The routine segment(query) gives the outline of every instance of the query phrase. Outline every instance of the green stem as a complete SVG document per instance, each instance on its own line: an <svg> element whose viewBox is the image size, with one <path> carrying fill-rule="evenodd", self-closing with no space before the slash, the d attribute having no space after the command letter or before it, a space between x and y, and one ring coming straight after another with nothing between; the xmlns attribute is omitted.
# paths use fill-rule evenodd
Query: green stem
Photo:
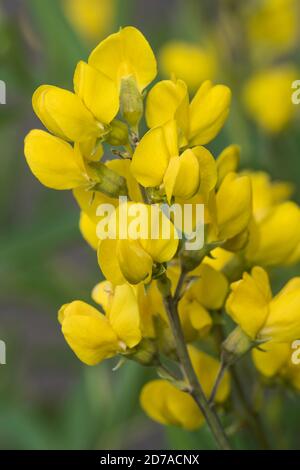
<svg viewBox="0 0 300 470"><path fill-rule="evenodd" d="M180 362L187 382L189 387L189 392L197 404L204 416L208 425L210 428L219 448L223 450L229 450L230 446L229 442L216 413L209 405L203 390L199 382L191 361L185 341L178 313L177 303L169 292L163 294L164 302L175 341L177 353Z"/></svg>

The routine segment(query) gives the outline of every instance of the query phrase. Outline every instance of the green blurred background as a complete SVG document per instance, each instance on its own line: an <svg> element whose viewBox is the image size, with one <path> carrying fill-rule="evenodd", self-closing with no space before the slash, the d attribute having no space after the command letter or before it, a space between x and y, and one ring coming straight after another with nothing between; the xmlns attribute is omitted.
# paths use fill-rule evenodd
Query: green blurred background
<svg viewBox="0 0 300 470"><path fill-rule="evenodd" d="M89 300L91 289L101 278L95 255L82 239L78 229L79 212L69 192L54 192L40 185L30 172L23 156L23 138L29 130L40 125L32 112L31 97L37 85L45 83L71 88L73 71L78 60L87 58L90 50L106 35L124 25L133 25L141 29L157 53L171 40L183 41L200 48L213 58L214 65L207 69L213 80L228 84L232 88L234 100L228 124L211 148L216 155L226 144L236 143L242 146L242 167L264 168L275 178L286 179L293 182L299 200L300 164L300 140L298 110L292 105L285 123L276 131L265 128L243 105L243 88L249 77L258 71L287 64L297 70L299 65L299 33L297 27L290 38L280 20L280 12L262 34L251 34L252 22L262 1L212 0L98 0L86 0L85 7L89 13L86 17L64 0L0 0L0 78L7 84L7 105L0 105L0 130L1 152L0 193L1 230L0 251L0 338L7 344L7 364L0 367L0 449L51 449L214 448L206 427L194 434L172 428L164 429L149 420L139 408L138 398L142 383L155 373L129 362L117 372L111 372L116 360L92 368L82 365L74 356L62 337L56 316L59 306L75 298ZM297 448L297 426L300 416L300 401L292 397L286 404L284 431L280 434L282 448L289 441ZM272 274L278 287L290 274L299 272L299 267ZM290 32L298 22L298 11L294 10L286 20ZM161 76L168 73L168 66L161 55ZM276 424L277 402L270 411ZM276 38L266 47L265 42L274 32ZM259 17L253 29L259 33ZM252 444L245 441L239 444L244 448ZM193 81L204 80L200 73ZM283 31L281 38L276 36L278 29Z"/></svg>

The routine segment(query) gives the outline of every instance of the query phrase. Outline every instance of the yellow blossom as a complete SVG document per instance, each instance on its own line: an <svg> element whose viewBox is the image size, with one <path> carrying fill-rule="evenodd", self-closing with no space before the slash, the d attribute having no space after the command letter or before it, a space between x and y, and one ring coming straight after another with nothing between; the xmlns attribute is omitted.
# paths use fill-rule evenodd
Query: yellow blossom
<svg viewBox="0 0 300 470"><path fill-rule="evenodd" d="M185 146L188 144L191 146L204 145L214 139L223 126L228 115L231 99L231 93L228 87L223 85L214 85L209 81L204 81L189 104L188 91L186 85L182 80L165 80L156 84L148 94L146 112L147 125L151 128L162 125L171 119L175 119L181 132L180 146Z"/></svg>
<svg viewBox="0 0 300 470"><path fill-rule="evenodd" d="M160 51L159 58L160 67L164 76L169 77L173 75L185 81L189 88L195 90L205 79L214 79L216 72L216 61L214 55L210 49L198 46L197 44L174 40L165 44Z"/></svg>
<svg viewBox="0 0 300 470"><path fill-rule="evenodd" d="M90 218L86 213L82 211L80 215L79 225L80 231L83 237L88 244L95 250L97 250L99 240L98 239L96 232L96 226Z"/></svg>
<svg viewBox="0 0 300 470"><path fill-rule="evenodd" d="M62 4L66 15L68 19L78 33L87 41L94 44L99 38L99 37L104 35L112 24L115 10L115 0L63 0Z"/></svg>
<svg viewBox="0 0 300 470"><path fill-rule="evenodd" d="M119 286L114 288L110 283L105 281L96 287L93 297L101 303L106 315L101 314L97 309L86 303L78 300L62 306L59 312L58 317L61 324L63 334L67 342L79 359L89 365L94 365L117 354L122 354L127 353L139 343L141 339L141 333L139 325L139 314L136 297L133 289L127 285Z"/></svg>
<svg viewBox="0 0 300 470"><path fill-rule="evenodd" d="M141 405L145 412L154 420L164 425L172 425L181 427L188 430L194 430L203 425L205 421L204 417L191 396L184 392L179 390L173 385L165 380L154 380L146 384L141 393L140 399ZM189 352L194 368L206 396L208 397L214 384L219 368L219 362L215 359L205 353L200 351L190 345ZM219 387L215 398L217 403L222 403L227 399L230 388L230 382L228 373L225 373Z"/></svg>
<svg viewBox="0 0 300 470"><path fill-rule="evenodd" d="M171 120L164 125L154 128L147 132L140 142L136 149L132 160L131 171L139 183L147 187L154 187L163 184L169 203L173 195L187 200L199 191L207 196L209 192L215 185L217 176L214 158L208 150L200 146L185 150L181 155L180 152L178 142L177 128L175 120Z"/></svg>
<svg viewBox="0 0 300 470"><path fill-rule="evenodd" d="M152 50L149 44L141 32L134 27L128 26L129 27L121 28L119 32L112 34L102 41L92 52L89 58L89 64L94 67L115 82L120 89L122 79L133 77L140 92L155 78L157 71L156 60Z"/></svg>
<svg viewBox="0 0 300 470"><path fill-rule="evenodd" d="M286 342L291 341L300 337L300 323L299 319L300 297L300 278L292 278L276 296L272 298L272 294L267 273L260 267L253 267L251 274L245 273L240 281L231 284L231 292L226 304L226 309L228 313L233 319L252 340L257 340L263 342L271 341L274 342Z"/></svg>
<svg viewBox="0 0 300 470"><path fill-rule="evenodd" d="M262 375L268 378L279 378L283 381L297 390L300 391L300 369L298 364L293 364L292 359L293 350L290 343L268 343L262 346L262 349L254 349L252 353L253 361L256 367Z"/></svg>
<svg viewBox="0 0 300 470"><path fill-rule="evenodd" d="M111 215L111 219L115 234L102 240L98 248L98 261L101 269L106 278L116 285L122 284L127 281L131 284L137 284L141 282L148 282L151 280L152 270L155 264L165 263L173 258L178 248L178 239L173 224L162 212L158 206L141 204L126 203L119 205L115 212ZM131 224L134 224L137 229L138 234L134 238L131 234ZM127 222L126 225L120 224L121 213ZM162 231L165 229L168 236L164 236ZM157 232L157 238L150 235ZM131 213L132 208L138 212ZM144 227L145 231L139 229Z"/></svg>
<svg viewBox="0 0 300 470"><path fill-rule="evenodd" d="M263 129L269 133L277 133L287 126L294 117L296 110L296 106L292 103L291 96L291 85L297 78L297 71L293 66L286 65L274 67L266 70L259 71L246 82L243 92L243 100L246 108L249 114Z"/></svg>

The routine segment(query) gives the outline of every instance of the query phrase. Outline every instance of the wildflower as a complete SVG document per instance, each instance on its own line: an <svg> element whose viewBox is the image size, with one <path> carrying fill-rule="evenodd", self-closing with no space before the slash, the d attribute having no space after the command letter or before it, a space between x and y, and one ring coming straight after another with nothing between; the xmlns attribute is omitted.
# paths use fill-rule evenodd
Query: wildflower
<svg viewBox="0 0 300 470"><path fill-rule="evenodd" d="M165 263L173 258L178 248L178 241L173 224L162 212L158 206L141 204L138 205L139 210L139 214L132 215L131 212L132 203L125 203L119 205L111 217L114 235L102 240L98 248L98 261L101 269L106 278L116 285L122 284L127 281L131 284L137 284L141 282L150 282L152 275L152 271L157 264ZM130 234L130 226L133 221L138 221L139 226L145 228L133 238ZM127 222L126 226L119 225L119 221L121 212ZM164 236L161 231L165 229L168 237ZM152 233L157 233L157 238L152 237Z"/></svg>
<svg viewBox="0 0 300 470"><path fill-rule="evenodd" d="M296 109L291 100L291 85L297 77L297 72L293 66L287 65L261 71L249 79L244 86L243 95L243 100L246 108L250 116L268 133L275 134L283 130L291 121L295 115Z"/></svg>
<svg viewBox="0 0 300 470"><path fill-rule="evenodd" d="M46 128L55 135L69 141L85 143L91 141L95 144L97 139L105 134L107 125L114 119L119 109L119 99L117 87L113 81L98 70L85 62L80 61L76 68L74 76L74 86L75 94L69 91L52 85L42 85L35 92L33 96L33 107L35 112Z"/></svg>
<svg viewBox="0 0 300 470"><path fill-rule="evenodd" d="M94 299L100 303L106 314L100 313L97 309L86 303L78 300L62 306L59 312L58 317L61 324L63 334L68 344L81 361L89 365L94 365L106 359L118 354L126 354L141 342L141 333L139 325L139 315L136 297L132 288L127 285L119 286L114 288L109 282L104 282L97 286L93 294Z"/></svg>
<svg viewBox="0 0 300 470"><path fill-rule="evenodd" d="M201 47L196 44L179 41L170 41L164 45L160 51L159 58L160 65L163 75L169 77L173 75L178 78L184 80L190 89L196 90L205 79L214 79L216 72L216 61L214 55L210 49Z"/></svg>
<svg viewBox="0 0 300 470"><path fill-rule="evenodd" d="M204 424L205 418L195 403L190 395L176 388L176 386L165 380L155 380L149 382L143 387L140 398L141 405L145 412L154 420L161 424L178 426L188 430L193 430L197 429ZM198 350L195 347L189 346L189 353L196 373L207 397L209 396L215 381L219 367L218 361L207 354ZM228 396L230 388L230 382L228 373L225 373L217 392L216 397L216 402L220 404L224 402Z"/></svg>
<svg viewBox="0 0 300 470"><path fill-rule="evenodd" d="M102 41L92 52L89 58L89 65L94 67L115 82L119 90L121 89L122 81L129 77L133 77L140 93L155 78L157 71L156 60L152 50L149 44L141 32L133 27L121 28L119 32L112 34Z"/></svg>
<svg viewBox="0 0 300 470"><path fill-rule="evenodd" d="M199 191L207 197L208 193L214 186L216 182L216 168L214 159L208 150L200 146L189 149L180 154L178 142L177 129L175 120L171 120L163 126L156 127L147 132L138 145L133 156L131 168L132 173L139 183L147 187L152 187L159 186L163 184L168 201L171 201L172 196L176 196L187 200Z"/></svg>
<svg viewBox="0 0 300 470"><path fill-rule="evenodd" d="M148 94L146 110L146 118L148 126L151 128L162 125L171 119L175 119L181 132L180 146L188 146L205 145L215 138L223 126L228 116L231 99L231 93L228 87L221 85L215 85L214 87L210 81L203 82L190 103L186 84L181 80L165 80L156 84Z"/></svg>
<svg viewBox="0 0 300 470"><path fill-rule="evenodd" d="M257 369L261 374L269 379L278 379L300 391L300 374L299 365L293 364L291 360L292 352L291 345L288 343L268 343L262 346L262 349L254 349L252 352L253 361Z"/></svg>
<svg viewBox="0 0 300 470"><path fill-rule="evenodd" d="M66 16L75 29L79 34L82 37L89 43L94 43L99 37L104 35L109 29L113 22L113 18L115 11L115 0L63 0L63 6Z"/></svg>
<svg viewBox="0 0 300 470"><path fill-rule="evenodd" d="M245 273L240 281L231 284L231 292L226 303L226 309L228 313L232 318L248 336L252 341L265 342L269 341L274 342L287 342L296 339L300 336L299 307L300 309L300 278L292 278L276 296L272 298L272 294L267 273L260 267L253 267L251 274Z"/></svg>
<svg viewBox="0 0 300 470"><path fill-rule="evenodd" d="M91 168L85 162L78 146L73 147L68 143L59 138L41 130L33 130L25 137L25 156L28 164L32 172L41 183L46 186L54 189L63 190L91 186L92 182L95 181L96 176Z"/></svg>
<svg viewBox="0 0 300 470"><path fill-rule="evenodd" d="M96 232L96 225L89 217L86 213L82 211L80 215L79 225L80 231L82 235L86 242L90 245L92 249L97 250L99 240L98 239Z"/></svg>

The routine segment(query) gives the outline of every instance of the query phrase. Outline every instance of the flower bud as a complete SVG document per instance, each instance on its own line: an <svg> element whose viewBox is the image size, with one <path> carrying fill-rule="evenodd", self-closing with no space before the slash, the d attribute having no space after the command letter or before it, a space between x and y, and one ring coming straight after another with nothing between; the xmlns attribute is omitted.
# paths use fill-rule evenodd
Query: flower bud
<svg viewBox="0 0 300 470"><path fill-rule="evenodd" d="M239 327L236 327L225 340L222 345L222 358L224 365L229 366L235 362L255 346L256 343Z"/></svg>
<svg viewBox="0 0 300 470"><path fill-rule="evenodd" d="M143 114L143 101L142 96L138 88L135 80L133 76L128 76L130 77L123 78L121 82L120 103L121 114L126 121L131 127L135 129L138 125L141 118Z"/></svg>
<svg viewBox="0 0 300 470"><path fill-rule="evenodd" d="M128 128L126 124L119 120L115 120L110 124L111 129L106 139L106 140L110 145L115 146L122 146L127 144L128 142Z"/></svg>
<svg viewBox="0 0 300 470"><path fill-rule="evenodd" d="M122 195L125 196L129 193L128 192L125 178L119 175L114 171L107 167L104 163L100 162L94 162L89 165L95 170L98 180L96 184L92 186L91 190L98 191L103 193L110 197L116 198Z"/></svg>
<svg viewBox="0 0 300 470"><path fill-rule="evenodd" d="M142 365L147 366L151 366L158 365L159 363L157 356L157 352L156 348L155 343L154 341L146 338L144 338L139 344L137 348L133 353L128 356L128 358L137 362Z"/></svg>

